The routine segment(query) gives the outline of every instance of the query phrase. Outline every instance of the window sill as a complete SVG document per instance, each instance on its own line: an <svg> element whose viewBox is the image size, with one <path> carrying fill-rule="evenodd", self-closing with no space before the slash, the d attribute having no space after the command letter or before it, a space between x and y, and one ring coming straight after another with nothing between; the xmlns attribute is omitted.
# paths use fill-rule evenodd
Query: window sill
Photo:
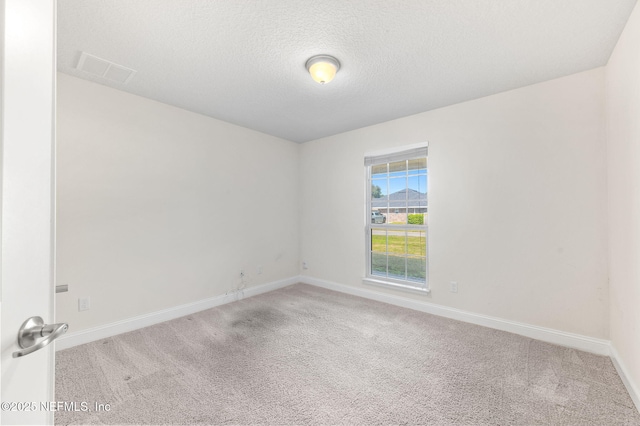
<svg viewBox="0 0 640 426"><path fill-rule="evenodd" d="M368 277L363 278L363 283L370 285L372 285L404 291L414 293L425 295L430 293L430 288L418 288L394 282Z"/></svg>

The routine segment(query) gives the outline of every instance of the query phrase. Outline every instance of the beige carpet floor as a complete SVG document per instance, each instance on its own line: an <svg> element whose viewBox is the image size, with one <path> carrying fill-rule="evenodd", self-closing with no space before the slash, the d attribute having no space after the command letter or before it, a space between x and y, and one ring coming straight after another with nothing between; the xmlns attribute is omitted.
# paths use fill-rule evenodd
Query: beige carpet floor
<svg viewBox="0 0 640 426"><path fill-rule="evenodd" d="M363 425L386 424L469 425L640 425L640 417L609 358L558 346L507 333L305 285L296 285L118 336L57 352L56 368L56 401L87 402L91 412L63 411L56 413L56 424L182 424ZM112 406L109 412L92 412L95 402Z"/></svg>

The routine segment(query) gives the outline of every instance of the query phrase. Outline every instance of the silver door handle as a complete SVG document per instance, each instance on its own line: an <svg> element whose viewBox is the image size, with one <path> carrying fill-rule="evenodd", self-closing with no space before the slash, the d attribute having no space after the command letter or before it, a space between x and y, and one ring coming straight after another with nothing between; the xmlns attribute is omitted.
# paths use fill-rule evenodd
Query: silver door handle
<svg viewBox="0 0 640 426"><path fill-rule="evenodd" d="M64 323L54 324L49 325L45 324L42 318L38 316L34 316L25 321L20 328L18 335L18 345L23 349L12 354L13 358L21 357L32 353L46 346L63 334L67 332L68 328L68 324ZM39 338L43 339L36 342Z"/></svg>

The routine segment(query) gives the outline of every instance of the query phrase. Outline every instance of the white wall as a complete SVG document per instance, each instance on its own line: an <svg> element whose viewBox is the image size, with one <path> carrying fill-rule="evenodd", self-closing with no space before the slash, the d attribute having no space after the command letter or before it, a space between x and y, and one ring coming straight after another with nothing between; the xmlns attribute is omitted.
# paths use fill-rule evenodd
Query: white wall
<svg viewBox="0 0 640 426"><path fill-rule="evenodd" d="M70 323L72 332L222 294L238 285L240 268L246 268L248 287L298 275L298 145L290 142L62 74L58 74L57 284L68 284L70 292L57 294L57 320ZM78 297L91 297L91 310L78 312ZM256 274L258 265L263 266L263 274Z"/></svg>
<svg viewBox="0 0 640 426"><path fill-rule="evenodd" d="M640 7L636 6L622 34L606 68L607 103L607 151L609 223L610 305L612 345L618 353L619 361L626 366L629 378L635 383L636 396L640 396L640 127Z"/></svg>
<svg viewBox="0 0 640 426"><path fill-rule="evenodd" d="M57 295L57 320L70 322L75 331L223 294L237 285L240 267L247 269L249 286L298 275L300 259L310 266L304 275L361 288L364 271L365 180L363 162L364 153L428 141L430 176L429 239L431 296L381 290L472 312L599 338L609 338L609 306L606 235L606 194L604 102L604 68L594 70L299 145L82 80L60 74L58 102L58 284L69 284L70 292ZM78 313L77 298L91 296L92 310ZM459 293L448 293L448 281L459 281ZM256 266L262 265L264 273L258 276Z"/></svg>
<svg viewBox="0 0 640 426"><path fill-rule="evenodd" d="M600 68L547 82L349 132L303 144L300 152L301 188L301 257L309 266L305 274L315 278L358 287L365 272L365 180L363 158L367 152L429 141L429 255L431 296L399 294L468 311L599 338L608 338L608 312L604 122L604 69ZM448 291L449 280L459 282L459 292L455 294Z"/></svg>

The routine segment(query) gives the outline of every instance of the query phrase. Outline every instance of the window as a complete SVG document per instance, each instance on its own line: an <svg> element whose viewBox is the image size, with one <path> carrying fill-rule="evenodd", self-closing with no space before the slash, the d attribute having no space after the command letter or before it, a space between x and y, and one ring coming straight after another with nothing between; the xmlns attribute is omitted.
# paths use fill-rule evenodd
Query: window
<svg viewBox="0 0 640 426"><path fill-rule="evenodd" d="M427 148L423 147L391 154L365 157L365 164L367 175L367 218L366 233L367 255L367 274L365 281L418 290L428 291L427 222Z"/></svg>

